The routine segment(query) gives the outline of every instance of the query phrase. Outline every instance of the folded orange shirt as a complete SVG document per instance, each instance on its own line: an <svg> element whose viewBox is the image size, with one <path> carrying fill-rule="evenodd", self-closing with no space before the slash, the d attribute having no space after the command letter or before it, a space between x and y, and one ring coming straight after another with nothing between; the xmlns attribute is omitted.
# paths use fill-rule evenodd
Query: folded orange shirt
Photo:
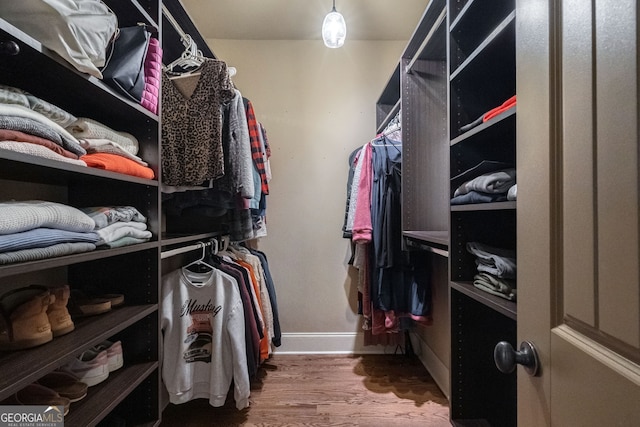
<svg viewBox="0 0 640 427"><path fill-rule="evenodd" d="M499 106L492 109L485 113L483 117L483 122L485 122L505 111L511 108L516 105L516 95L513 96L504 102L504 103Z"/></svg>
<svg viewBox="0 0 640 427"><path fill-rule="evenodd" d="M86 162L87 166L125 174L148 179L153 179L155 175L152 169L141 165L132 160L118 155L107 153L94 153L81 156L81 160Z"/></svg>

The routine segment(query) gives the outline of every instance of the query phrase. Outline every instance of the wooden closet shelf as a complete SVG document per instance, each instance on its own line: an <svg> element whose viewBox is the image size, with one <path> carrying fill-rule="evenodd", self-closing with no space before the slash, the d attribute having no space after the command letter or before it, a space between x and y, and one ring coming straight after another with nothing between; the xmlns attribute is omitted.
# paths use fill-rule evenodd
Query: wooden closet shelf
<svg viewBox="0 0 640 427"><path fill-rule="evenodd" d="M403 236L412 239L426 243L443 249L447 249L449 244L449 231L427 231L411 230L409 231L403 231Z"/></svg>
<svg viewBox="0 0 640 427"><path fill-rule="evenodd" d="M407 59L411 59L419 53L424 46L424 42L432 31L446 6L446 0L431 0L428 4L424 12L401 57ZM444 41L446 44L446 38Z"/></svg>
<svg viewBox="0 0 640 427"><path fill-rule="evenodd" d="M149 7L148 10L144 8L142 4L136 0L123 1L121 0L104 0L106 3L118 17L118 26L121 27L135 26L139 21L159 29L159 21L157 11L153 8Z"/></svg>
<svg viewBox="0 0 640 427"><path fill-rule="evenodd" d="M59 267L90 261L101 259L157 248L159 243L154 241L117 248L109 249L98 249L88 252L38 260L0 266L0 277L6 277L18 274L49 269Z"/></svg>
<svg viewBox="0 0 640 427"><path fill-rule="evenodd" d="M464 141L473 139L479 134L487 132L503 132L502 127L506 126L511 129L515 129L515 122L517 107L514 106L508 110L485 122L475 127L451 140L450 146L453 146Z"/></svg>
<svg viewBox="0 0 640 427"><path fill-rule="evenodd" d="M517 303L499 297L475 288L471 282L451 282L450 284L452 289L461 293L486 306L500 313L513 320L517 320Z"/></svg>
<svg viewBox="0 0 640 427"><path fill-rule="evenodd" d="M441 11L434 25L435 25L426 36L418 50L417 54L412 58L406 68L406 72L411 73L416 61L421 60L425 60L446 61L446 50L441 48L446 44L446 6L444 6Z"/></svg>
<svg viewBox="0 0 640 427"><path fill-rule="evenodd" d="M385 128L398 113L400 111L401 107L401 101L399 98L398 100L394 105L386 116L382 121L378 127L376 131L377 134L383 132Z"/></svg>
<svg viewBox="0 0 640 427"><path fill-rule="evenodd" d="M451 212L457 212L485 211L494 210L516 210L517 201L502 201L504 202L480 203L473 204L455 205L451 205Z"/></svg>
<svg viewBox="0 0 640 427"><path fill-rule="evenodd" d="M75 320L75 329L71 333L55 338L50 342L35 348L17 351L0 353L0 363L3 373L0 383L0 400L7 398L17 390L35 381L47 373L63 365L85 350L105 340L158 310L158 304L136 306L125 306L104 314L90 317L80 320Z"/></svg>
<svg viewBox="0 0 640 427"><path fill-rule="evenodd" d="M400 64L398 64L394 70L380 96L377 102L378 105L394 106L400 98Z"/></svg>
<svg viewBox="0 0 640 427"><path fill-rule="evenodd" d="M469 71L476 60L487 56L487 52L493 48L503 50L503 48L499 42L502 38L506 41L512 44L516 41L514 40L515 28L515 11L512 11L482 42L456 69L451 71L450 80L452 81L456 80Z"/></svg>
<svg viewBox="0 0 640 427"><path fill-rule="evenodd" d="M90 167L75 165L55 160L20 153L8 150L0 149L0 178L29 182L35 182L44 184L65 185L76 183L86 184L99 181L118 181L129 184L136 184L153 187L159 187L158 180L152 180Z"/></svg>
<svg viewBox="0 0 640 427"><path fill-rule="evenodd" d="M82 400L72 405L69 413L65 418L65 425L70 426L94 426L112 411L129 394L158 368L159 364L157 361L126 366L116 371L110 373L108 379L101 383L93 387L89 388L87 396Z"/></svg>

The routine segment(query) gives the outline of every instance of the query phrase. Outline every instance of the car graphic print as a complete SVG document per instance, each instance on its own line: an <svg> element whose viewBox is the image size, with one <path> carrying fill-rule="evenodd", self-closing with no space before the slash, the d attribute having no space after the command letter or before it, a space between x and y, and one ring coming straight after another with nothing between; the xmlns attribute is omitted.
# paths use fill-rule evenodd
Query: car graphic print
<svg viewBox="0 0 640 427"><path fill-rule="evenodd" d="M195 311L190 313L192 319L192 323L187 330L187 336L184 342L189 347L182 353L186 363L199 362L211 363L212 337L212 329L210 321L212 313Z"/></svg>

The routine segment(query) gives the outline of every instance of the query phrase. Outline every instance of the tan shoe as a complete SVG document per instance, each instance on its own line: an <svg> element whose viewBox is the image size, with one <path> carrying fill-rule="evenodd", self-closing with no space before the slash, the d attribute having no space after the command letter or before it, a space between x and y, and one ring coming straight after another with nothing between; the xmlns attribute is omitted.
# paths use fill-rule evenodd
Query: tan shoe
<svg viewBox="0 0 640 427"><path fill-rule="evenodd" d="M50 288L50 292L55 296L55 301L48 307L47 314L51 327L54 338L68 333L74 330L74 323L68 310L67 305L70 295L70 289L68 285L64 285L53 288Z"/></svg>
<svg viewBox="0 0 640 427"><path fill-rule="evenodd" d="M12 290L0 296L0 350L14 350L30 348L49 342L53 339L51 327L47 314L47 310L50 304L54 302L55 298L45 286L32 285L27 287Z"/></svg>

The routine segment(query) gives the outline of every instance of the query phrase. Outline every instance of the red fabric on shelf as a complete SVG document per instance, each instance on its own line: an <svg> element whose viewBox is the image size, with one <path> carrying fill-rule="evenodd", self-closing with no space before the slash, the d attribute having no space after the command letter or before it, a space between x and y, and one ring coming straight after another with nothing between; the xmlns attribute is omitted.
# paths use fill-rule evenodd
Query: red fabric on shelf
<svg viewBox="0 0 640 427"><path fill-rule="evenodd" d="M483 118L483 122L485 122L505 111L511 108L516 105L516 95L513 96L504 102L504 103L499 106L492 109L484 114Z"/></svg>

